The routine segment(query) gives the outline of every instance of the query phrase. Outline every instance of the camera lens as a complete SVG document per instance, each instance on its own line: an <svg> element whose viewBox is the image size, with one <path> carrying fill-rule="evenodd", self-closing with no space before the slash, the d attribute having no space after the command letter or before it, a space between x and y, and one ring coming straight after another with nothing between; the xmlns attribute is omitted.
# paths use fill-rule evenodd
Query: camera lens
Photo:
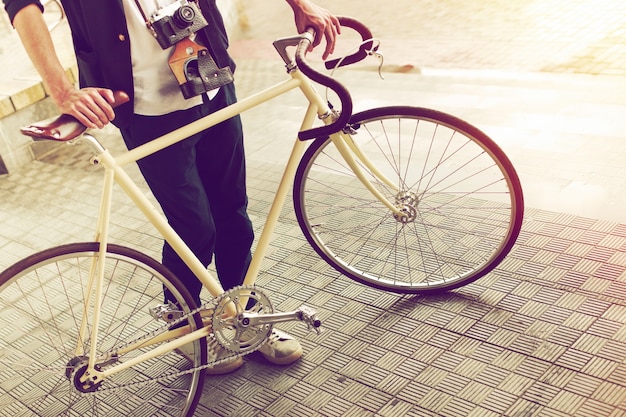
<svg viewBox="0 0 626 417"><path fill-rule="evenodd" d="M185 28L192 25L194 21L196 15L194 10L191 6L185 5L175 11L172 17L174 22L177 26L181 28Z"/></svg>

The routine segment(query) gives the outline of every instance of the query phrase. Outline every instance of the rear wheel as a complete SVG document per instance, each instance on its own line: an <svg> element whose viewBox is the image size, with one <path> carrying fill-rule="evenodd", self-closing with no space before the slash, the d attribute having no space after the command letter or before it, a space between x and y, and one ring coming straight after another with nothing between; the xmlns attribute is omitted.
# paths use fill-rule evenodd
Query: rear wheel
<svg viewBox="0 0 626 417"><path fill-rule="evenodd" d="M390 107L371 110L356 114L350 119L353 132L350 136L372 163L391 182L385 182L363 163L358 162L369 182L407 216L399 218L370 192L348 166L330 139L317 139L307 150L297 171L293 194L297 219L309 243L323 259L346 276L375 288L402 293L434 292L454 289L480 278L497 266L510 251L521 229L523 214L523 196L519 179L510 161L499 147L481 131L458 118L433 110L411 107Z"/></svg>
<svg viewBox="0 0 626 417"><path fill-rule="evenodd" d="M91 264L98 254L99 243L76 243L49 249L24 259L0 274L0 409L11 415L62 416L134 416L139 415L192 416L202 390L204 370L195 370L185 374L181 372L206 363L206 340L200 339L189 344L185 350L194 363L173 351L144 362L106 378L101 383L91 387L81 386L77 383L86 368L88 356L97 355L102 369L127 361L154 347L150 340L167 322L153 318L150 309L163 303L164 288L170 291L181 311L188 312L196 308L193 298L172 273L155 260L132 249L108 244L97 351L90 352L91 320L84 340L77 340L85 306L86 287ZM116 351L137 340L142 340L145 346L117 356ZM203 323L197 313L190 322L191 329L199 328Z"/></svg>

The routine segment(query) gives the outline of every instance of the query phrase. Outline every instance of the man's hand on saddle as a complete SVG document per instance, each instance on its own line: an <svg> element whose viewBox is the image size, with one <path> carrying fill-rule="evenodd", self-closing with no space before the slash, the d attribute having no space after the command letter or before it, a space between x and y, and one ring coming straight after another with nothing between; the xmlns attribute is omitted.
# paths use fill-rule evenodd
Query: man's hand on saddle
<svg viewBox="0 0 626 417"><path fill-rule="evenodd" d="M297 30L300 33L304 32L307 28L311 27L315 29L316 35L314 40L311 46L311 50L320 44L324 37L326 41L326 46L322 58L325 60L332 52L333 54L337 36L341 33L341 27L339 21L335 16L325 9L313 3L309 0L286 0L293 10Z"/></svg>
<svg viewBox="0 0 626 417"><path fill-rule="evenodd" d="M59 97L53 97L55 103L61 113L72 115L88 128L102 128L115 118L115 114L112 105L115 101L114 95L111 90L103 88L93 88L92 87L79 89L73 88L66 91Z"/></svg>

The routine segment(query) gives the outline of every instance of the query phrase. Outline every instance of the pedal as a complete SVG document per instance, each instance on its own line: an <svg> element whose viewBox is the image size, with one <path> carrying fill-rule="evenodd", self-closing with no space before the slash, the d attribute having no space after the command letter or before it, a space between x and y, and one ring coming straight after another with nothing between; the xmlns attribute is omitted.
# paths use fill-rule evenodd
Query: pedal
<svg viewBox="0 0 626 417"><path fill-rule="evenodd" d="M299 320L303 321L307 326L308 330L315 330L317 334L320 334L322 330L321 327L321 320L317 317L317 313L315 309L304 305L299 308L296 311Z"/></svg>
<svg viewBox="0 0 626 417"><path fill-rule="evenodd" d="M181 318L184 314L174 303L170 302L166 304L160 304L156 306L149 309L149 311L152 317L157 320L162 320L168 323L172 322Z"/></svg>

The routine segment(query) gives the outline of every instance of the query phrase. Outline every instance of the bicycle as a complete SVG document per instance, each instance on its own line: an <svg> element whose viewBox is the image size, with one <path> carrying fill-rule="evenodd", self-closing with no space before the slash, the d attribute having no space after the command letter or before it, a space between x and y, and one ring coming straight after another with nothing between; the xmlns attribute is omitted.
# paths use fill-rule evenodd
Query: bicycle
<svg viewBox="0 0 626 417"><path fill-rule="evenodd" d="M92 163L104 167L103 191L94 242L71 243L45 250L19 261L0 274L0 315L3 319L0 367L0 407L16 415L31 413L46 415L102 414L107 415L192 415L199 401L205 370L232 357L250 354L266 341L275 323L297 320L318 331L321 323L314 310L305 306L290 312L275 312L268 296L253 284L291 186L296 217L307 241L322 258L345 276L381 290L403 293L434 293L459 288L487 274L507 256L520 232L524 206L521 186L513 165L496 143L475 127L451 115L424 108L404 106L377 108L353 114L350 94L342 84L310 67L304 56L313 37L311 31L273 42L287 69L288 79L250 97L142 146L113 157L85 128L66 114L24 128L22 132L38 140L83 141L93 152ZM123 167L201 130L297 88L309 103L255 251L244 285L225 292L124 171ZM119 184L149 221L187 263L214 298L199 307L172 273L157 261L132 248L107 242L113 184ZM327 68L351 64L376 53L378 46L365 25L351 18L340 18L342 26L354 29L363 39L356 53L326 63ZM331 88L339 98L341 111L332 108L313 87L312 81ZM225 348L229 355L212 362L207 361L207 343ZM164 286L176 297L176 303L162 304ZM188 352L192 367L176 351L184 348ZM116 91L116 104L128 98ZM322 126L314 127L316 117L324 121Z"/></svg>

